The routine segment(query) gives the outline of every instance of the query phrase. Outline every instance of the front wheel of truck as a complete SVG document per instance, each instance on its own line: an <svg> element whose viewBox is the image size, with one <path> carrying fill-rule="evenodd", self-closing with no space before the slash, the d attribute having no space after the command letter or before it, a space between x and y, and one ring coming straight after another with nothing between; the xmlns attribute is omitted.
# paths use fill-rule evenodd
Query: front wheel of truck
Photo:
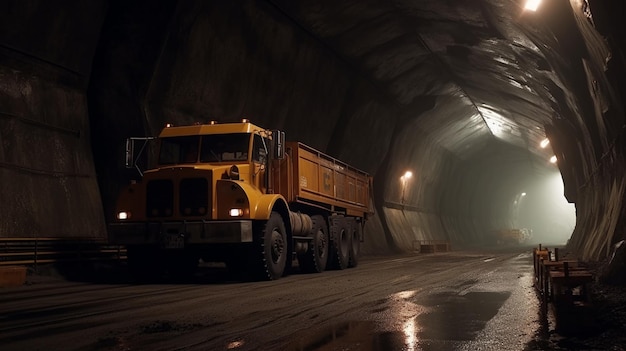
<svg viewBox="0 0 626 351"><path fill-rule="evenodd" d="M278 212L272 212L269 219L265 222L260 222L255 225L254 234L254 252L253 254L254 260L252 269L254 269L258 278L264 280L275 280L280 278L285 271L287 260L289 256L289 247L287 239L287 234L284 222L281 216Z"/></svg>

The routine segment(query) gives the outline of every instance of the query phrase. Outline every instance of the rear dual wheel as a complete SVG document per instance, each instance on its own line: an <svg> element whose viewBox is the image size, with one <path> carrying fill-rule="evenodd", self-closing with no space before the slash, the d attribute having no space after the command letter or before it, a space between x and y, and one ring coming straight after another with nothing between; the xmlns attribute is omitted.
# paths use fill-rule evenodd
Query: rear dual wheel
<svg viewBox="0 0 626 351"><path fill-rule="evenodd" d="M302 271L306 273L319 273L324 271L327 265L329 250L329 240L326 222L323 216L319 215L315 215L311 217L312 221L312 240L309 245L308 249L304 254L298 255L298 262Z"/></svg>
<svg viewBox="0 0 626 351"><path fill-rule="evenodd" d="M330 259L331 267L337 269L342 270L348 268L349 259L351 247L351 236L349 232L349 226L347 221L344 217L332 218L332 237L329 259Z"/></svg>
<svg viewBox="0 0 626 351"><path fill-rule="evenodd" d="M351 217L345 218L340 217L332 219L332 224L333 228L332 232L333 236L330 255L330 262L332 267L340 270L357 266L360 254L360 246L361 230L360 223L356 221L356 219Z"/></svg>
<svg viewBox="0 0 626 351"><path fill-rule="evenodd" d="M357 266L360 254L361 231L361 227L359 222L353 220L350 224L350 234L351 236L350 251L348 267L352 268Z"/></svg>

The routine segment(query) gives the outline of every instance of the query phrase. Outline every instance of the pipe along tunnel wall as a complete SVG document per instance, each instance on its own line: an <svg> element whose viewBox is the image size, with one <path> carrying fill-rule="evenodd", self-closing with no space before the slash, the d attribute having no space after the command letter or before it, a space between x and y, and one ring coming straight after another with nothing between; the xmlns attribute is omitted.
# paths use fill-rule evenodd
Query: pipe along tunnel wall
<svg viewBox="0 0 626 351"><path fill-rule="evenodd" d="M488 244L490 230L515 226L510 200L528 185L527 179L545 175L546 168L524 150L496 139L481 127L465 142L472 153L451 152L459 146L450 144L455 133L485 122L472 119L476 106L456 88L439 79L430 61L424 63L421 82L412 86L414 99L396 99L385 85L363 75L352 64L271 2L138 1L100 1L73 1L58 7L45 1L11 2L0 23L0 237L56 236L104 238L116 193L129 177L122 167L123 141L128 136L154 134L167 122L182 124L208 120L235 121L245 117L262 126L285 130L289 140L300 140L375 176L374 192L375 216L367 223L363 253L370 254L412 250L413 240L448 240L455 246ZM624 94L623 43L610 24L619 21L603 8L595 8L607 43L597 44L599 34L574 12L567 12L591 53L572 66L575 78L596 82L605 95L590 94L587 86L571 88L578 97L580 111L572 112L572 121L555 121L546 128L560 162L567 198L576 203L577 223L569 244L586 259L603 259L609 255L613 244L623 238L624 167L622 138L623 108L619 101ZM566 47L557 47L551 60L557 75L572 75L567 66L558 66L563 55L574 61ZM609 45L617 51L603 72L600 53ZM611 122L616 128L586 128L598 119ZM399 179L407 168L415 174L404 189Z"/></svg>

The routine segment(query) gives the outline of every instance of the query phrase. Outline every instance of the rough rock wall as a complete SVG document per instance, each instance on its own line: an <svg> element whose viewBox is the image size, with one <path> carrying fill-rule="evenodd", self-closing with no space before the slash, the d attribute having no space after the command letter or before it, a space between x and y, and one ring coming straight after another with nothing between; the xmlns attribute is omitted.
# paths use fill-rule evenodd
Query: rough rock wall
<svg viewBox="0 0 626 351"><path fill-rule="evenodd" d="M38 2L8 1L1 4L0 40L0 237L73 237L106 238L101 204L90 147L90 131L88 121L88 109L85 92L91 69L91 63L106 7L104 2L68 1L62 8L45 1Z"/></svg>
<svg viewBox="0 0 626 351"><path fill-rule="evenodd" d="M577 224L568 246L585 259L603 259L609 256L615 242L625 239L624 220L624 197L626 190L624 152L624 123L626 118L623 103L626 60L624 54L624 27L622 23L625 7L623 2L615 3L585 2L571 1L571 8L557 7L560 22L558 27L553 23L545 23L545 29L553 31L556 42L552 43L555 55L566 59L570 69L566 72L558 71L570 83L576 96L566 96L567 102L562 105L570 107L570 111L565 111L555 119L552 128L548 128L562 170L568 199L576 203L577 213Z"/></svg>

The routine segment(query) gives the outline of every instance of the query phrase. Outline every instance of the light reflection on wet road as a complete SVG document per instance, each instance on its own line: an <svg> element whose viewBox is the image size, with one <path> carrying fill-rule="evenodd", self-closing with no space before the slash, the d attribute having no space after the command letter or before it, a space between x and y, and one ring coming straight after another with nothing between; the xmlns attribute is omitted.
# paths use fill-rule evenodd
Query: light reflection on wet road
<svg viewBox="0 0 626 351"><path fill-rule="evenodd" d="M380 315L372 321L352 321L331 327L307 345L300 341L291 345L290 350L404 350L408 351L427 350L521 350L533 348L528 345L536 336L539 328L538 315L539 304L532 286L533 281L527 266L529 255L521 254L503 261L499 260L499 267L485 273L476 273L476 278L464 280L452 279L447 286L425 286L418 290L402 291L389 296L389 309L381 309L377 311ZM482 261L486 263L497 259L492 257ZM472 276L472 272L466 272L464 276Z"/></svg>
<svg viewBox="0 0 626 351"><path fill-rule="evenodd" d="M206 268L191 282L136 285L123 277L123 271L115 272L98 282L82 283L49 280L29 286L0 290L0 338L3 350L245 350L524 350L537 336L539 328L539 306L532 284L532 263L529 250L521 249L515 253L458 252L390 257L365 258L358 268L310 275L295 273L276 282L232 282L220 268Z"/></svg>

